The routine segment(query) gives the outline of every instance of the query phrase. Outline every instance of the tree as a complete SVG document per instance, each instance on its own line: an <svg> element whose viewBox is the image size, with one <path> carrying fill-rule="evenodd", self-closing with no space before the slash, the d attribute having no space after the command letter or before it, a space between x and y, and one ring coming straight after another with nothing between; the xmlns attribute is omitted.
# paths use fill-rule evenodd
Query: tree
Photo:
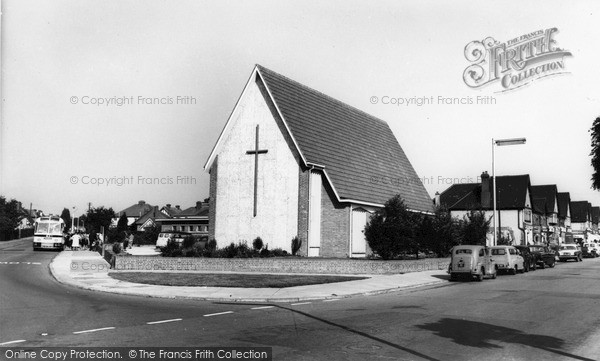
<svg viewBox="0 0 600 361"><path fill-rule="evenodd" d="M590 156L592 157L591 162L594 171L591 178L592 182L592 188L595 190L600 190L600 117L597 117L589 131L591 134L591 148Z"/></svg>
<svg viewBox="0 0 600 361"><path fill-rule="evenodd" d="M364 232L368 243L371 249L382 258L386 260L396 258L402 253L413 250L415 243L415 233L417 226L416 222L418 218L414 213L408 210L400 196L396 195L386 202L385 206L375 212L365 227Z"/></svg>
<svg viewBox="0 0 600 361"><path fill-rule="evenodd" d="M62 212L60 217L65 223L65 227L64 232L67 233L68 233L71 227L72 221L69 209L68 208L64 208Z"/></svg>
<svg viewBox="0 0 600 361"><path fill-rule="evenodd" d="M128 229L128 219L126 214L124 213L122 213L118 220L117 227L117 231L121 232L123 231L127 231Z"/></svg>
<svg viewBox="0 0 600 361"><path fill-rule="evenodd" d="M421 245L430 251L434 252L439 257L443 257L447 256L451 248L456 245L460 244L460 230L459 223L456 219L452 217L450 211L444 207L436 207L433 217L424 217L420 230L420 234L423 239Z"/></svg>
<svg viewBox="0 0 600 361"><path fill-rule="evenodd" d="M0 240L6 240L12 238L13 232L18 225L20 219L19 206L18 202L14 198L7 202L5 196L0 196Z"/></svg>
<svg viewBox="0 0 600 361"><path fill-rule="evenodd" d="M463 218L461 225L461 229L462 243L469 245L486 245L486 241L490 226L490 219L486 217L485 212L481 210L470 210Z"/></svg>
<svg viewBox="0 0 600 361"><path fill-rule="evenodd" d="M105 208L102 206L94 208L94 206L88 210L86 217L86 225L90 230L92 229L97 232L101 232L103 226L106 232L108 230L113 218L115 218L115 213L112 208Z"/></svg>

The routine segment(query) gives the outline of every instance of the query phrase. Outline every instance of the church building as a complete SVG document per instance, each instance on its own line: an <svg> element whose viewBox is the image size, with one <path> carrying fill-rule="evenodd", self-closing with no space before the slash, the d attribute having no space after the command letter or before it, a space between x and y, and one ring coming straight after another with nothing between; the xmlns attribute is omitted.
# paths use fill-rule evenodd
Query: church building
<svg viewBox="0 0 600 361"><path fill-rule="evenodd" d="M296 236L303 242L299 254L311 257L366 257L370 252L363 231L370 215L396 194L400 194L409 209L416 212L432 212L432 202L421 181L386 122L257 64L244 88L204 167L210 174L209 235L220 247L246 240L250 246L257 236L271 249L281 248L291 253L291 241Z"/></svg>

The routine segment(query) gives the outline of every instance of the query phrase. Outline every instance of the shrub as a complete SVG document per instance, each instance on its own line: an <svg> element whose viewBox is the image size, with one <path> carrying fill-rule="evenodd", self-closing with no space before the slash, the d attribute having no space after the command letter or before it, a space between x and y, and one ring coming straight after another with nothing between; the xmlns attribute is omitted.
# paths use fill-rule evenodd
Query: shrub
<svg viewBox="0 0 600 361"><path fill-rule="evenodd" d="M270 252L268 248L268 245L266 245L260 252L260 257L269 257L271 256Z"/></svg>
<svg viewBox="0 0 600 361"><path fill-rule="evenodd" d="M288 252L280 248L276 248L271 251L271 255L274 257L283 257L288 255Z"/></svg>
<svg viewBox="0 0 600 361"><path fill-rule="evenodd" d="M259 237L258 237L254 239L253 244L253 249L257 251L260 251L263 247L263 242L261 238Z"/></svg>
<svg viewBox="0 0 600 361"><path fill-rule="evenodd" d="M291 244L292 255L296 256L302 245L302 241L296 236L292 239Z"/></svg>
<svg viewBox="0 0 600 361"><path fill-rule="evenodd" d="M171 239L168 241L166 246L161 248L161 255L165 257L174 257L181 256L183 253L181 248L177 241Z"/></svg>
<svg viewBox="0 0 600 361"><path fill-rule="evenodd" d="M463 217L461 224L461 232L463 244L472 245L486 245L487 235L490 227L490 218L487 218L484 211L480 210L472 210Z"/></svg>
<svg viewBox="0 0 600 361"><path fill-rule="evenodd" d="M217 249L217 241L214 239L212 239L208 241L206 245L206 249L213 251Z"/></svg>
<svg viewBox="0 0 600 361"><path fill-rule="evenodd" d="M196 240L192 235L189 235L183 238L182 247L185 248L192 248Z"/></svg>
<svg viewBox="0 0 600 361"><path fill-rule="evenodd" d="M119 243L114 243L112 247L112 250L114 254L120 254L123 250L123 248L121 244Z"/></svg>
<svg viewBox="0 0 600 361"><path fill-rule="evenodd" d="M404 252L409 251L415 248L415 233L418 222L418 216L408 210L400 196L398 194L386 202L383 208L376 211L367 224L364 231L367 241L371 249L383 259L392 259L397 257Z"/></svg>

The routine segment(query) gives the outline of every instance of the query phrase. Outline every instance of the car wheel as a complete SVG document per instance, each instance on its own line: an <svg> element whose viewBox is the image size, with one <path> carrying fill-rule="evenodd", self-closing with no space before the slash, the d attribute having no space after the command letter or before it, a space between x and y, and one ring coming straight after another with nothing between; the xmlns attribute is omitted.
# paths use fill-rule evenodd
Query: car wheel
<svg viewBox="0 0 600 361"><path fill-rule="evenodd" d="M491 278L494 279L498 278L497 277L497 271L493 273Z"/></svg>
<svg viewBox="0 0 600 361"><path fill-rule="evenodd" d="M533 268L531 269L535 271L537 268L537 262L534 262L532 267Z"/></svg>
<svg viewBox="0 0 600 361"><path fill-rule="evenodd" d="M480 273L477 275L476 279L479 283L480 282L483 280L485 272L484 269L481 269Z"/></svg>
<svg viewBox="0 0 600 361"><path fill-rule="evenodd" d="M552 262L549 266L552 268L556 267L555 266L555 262Z"/></svg>
<svg viewBox="0 0 600 361"><path fill-rule="evenodd" d="M510 270L510 272L512 275L516 275L516 274L518 270L518 268L516 264L513 269Z"/></svg>
<svg viewBox="0 0 600 361"><path fill-rule="evenodd" d="M545 269L546 263L545 265L545 261L543 261L540 267L541 269Z"/></svg>

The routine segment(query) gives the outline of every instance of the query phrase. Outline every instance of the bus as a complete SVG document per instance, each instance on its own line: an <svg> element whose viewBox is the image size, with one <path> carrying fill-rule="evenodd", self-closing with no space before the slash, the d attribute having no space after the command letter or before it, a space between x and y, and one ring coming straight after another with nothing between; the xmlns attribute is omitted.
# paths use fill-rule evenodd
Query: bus
<svg viewBox="0 0 600 361"><path fill-rule="evenodd" d="M34 228L35 226L33 244L33 250L46 249L50 249L63 250L64 246L64 240L63 231L65 227L64 221L58 216L47 216L36 218Z"/></svg>

